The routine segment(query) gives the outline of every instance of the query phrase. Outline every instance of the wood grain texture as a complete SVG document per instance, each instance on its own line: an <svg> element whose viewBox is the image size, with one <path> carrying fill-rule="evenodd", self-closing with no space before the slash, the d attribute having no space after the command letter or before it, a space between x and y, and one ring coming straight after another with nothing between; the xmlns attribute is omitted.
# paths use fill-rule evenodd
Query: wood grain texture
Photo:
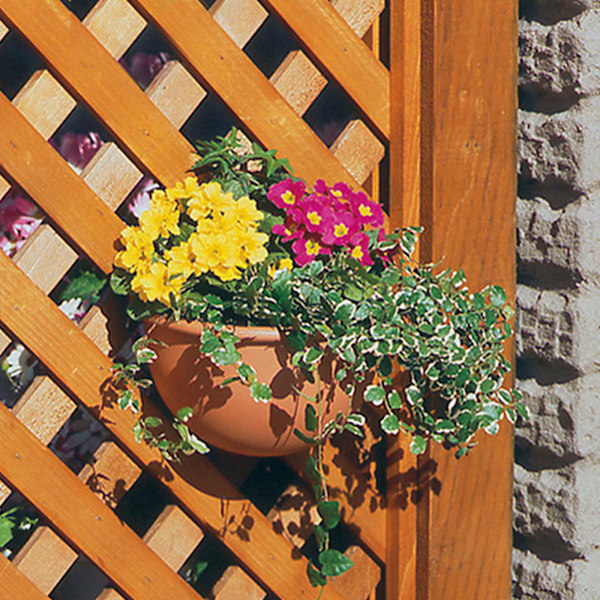
<svg viewBox="0 0 600 600"><path fill-rule="evenodd" d="M404 201L396 201L393 216L397 223L426 225L427 231L419 245L422 261L445 259L441 267L463 267L471 287L477 289L492 282L502 285L513 300L515 287L515 236L514 207L516 172L515 134L516 128L516 1L504 0L500 6L482 2L428 0L417 5L400 0L392 2L391 68L392 96L399 100L392 105L391 188L404 190ZM479 444L469 456L457 462L453 454L433 446L418 462L419 502L408 512L389 513L396 531L405 531L402 518L416 528L415 555L406 557L408 566L392 588L393 564L388 563L388 599L455 600L504 599L510 597L512 453L512 430L505 422L496 437L478 436ZM411 21L418 25L414 45L405 38L416 30L406 28ZM435 469L436 486L425 476ZM397 467L395 476L401 476L401 467ZM389 543L401 544L398 538Z"/></svg>
<svg viewBox="0 0 600 600"><path fill-rule="evenodd" d="M48 596L42 592L22 573L7 558L0 554L0 588L7 599L48 600Z"/></svg>
<svg viewBox="0 0 600 600"><path fill-rule="evenodd" d="M252 36L268 18L268 12L264 9L260 3L255 0L217 0L211 7L210 12L214 19L230 37L237 46L243 48Z"/></svg>
<svg viewBox="0 0 600 600"><path fill-rule="evenodd" d="M25 428L4 406L0 404L0 421L4 433L0 441L0 469L3 477L35 505L42 514L51 521L54 527L91 560L129 596L146 600L161 600L173 596L182 599L197 600L199 596L151 550L104 504L93 495L82 482ZM135 555L136 560L122 560ZM65 498L69 499L66 511Z"/></svg>
<svg viewBox="0 0 600 600"><path fill-rule="evenodd" d="M222 576L213 589L214 600L236 600L240 599L247 600L263 600L266 594L242 569L237 566L233 565L226 569Z"/></svg>
<svg viewBox="0 0 600 600"><path fill-rule="evenodd" d="M283 20L317 66L349 95L368 122L373 125L384 139L389 138L389 73L383 64L376 58L372 52L355 34L346 22L327 0L304 0L300 2L293 0L263 0L265 4Z"/></svg>
<svg viewBox="0 0 600 600"><path fill-rule="evenodd" d="M111 399L111 391L107 384L112 362L6 257L0 253L0 277L5 284L0 289L0 324L21 340L47 367L71 395L83 404L106 425L132 459L167 486L201 527L214 533L230 548L257 579L279 596L291 600L303 598L311 591L305 572L307 563L305 558L292 558L292 545L273 531L265 517L247 499L237 500L242 496L209 461L198 455L187 457L177 468L164 462L158 450L136 443L131 431L134 421L133 414L119 410ZM342 596L331 585L322 598L342 600ZM145 408L145 415L162 415L153 407L149 406ZM203 492L208 482L211 486L210 493ZM37 326L41 322L46 323L43 328Z"/></svg>
<svg viewBox="0 0 600 600"><path fill-rule="evenodd" d="M95 262L103 272L108 273L112 270L112 262L115 252L114 243L123 227L123 223L85 184L59 155L7 99L4 95L0 94L0 120L4 123L3 134L0 138L0 168L22 187L54 221L61 229L77 239L76 245Z"/></svg>
<svg viewBox="0 0 600 600"><path fill-rule="evenodd" d="M155 77L146 90L146 95L161 111L175 128L180 128L205 97L207 93L189 73L182 64L176 61L169 61Z"/></svg>
<svg viewBox="0 0 600 600"><path fill-rule="evenodd" d="M204 537L202 530L180 509L175 505L168 505L161 513L145 534L143 538L144 542L158 554L170 567L176 571L182 567L184 563Z"/></svg>
<svg viewBox="0 0 600 600"><path fill-rule="evenodd" d="M87 28L59 0L5 0L0 6L0 16L23 35L45 59L56 77L73 96L85 102L89 108L120 142L132 160L166 185L171 185L184 176L190 165L193 148L152 103L132 79Z"/></svg>
<svg viewBox="0 0 600 600"><path fill-rule="evenodd" d="M289 158L297 175L312 182L320 177L330 181L342 180L355 187L360 187L357 183L319 140L306 123L299 118L258 69L215 22L207 11L195 0L176 0L170 3L159 0L133 0L132 4L150 21L154 23L185 60L195 76L216 93L228 106L239 119L248 132L267 147L278 149L282 156Z"/></svg>
<svg viewBox="0 0 600 600"><path fill-rule="evenodd" d="M352 568L336 578L337 586L344 595L347 600L366 600L376 588L380 581L382 573L378 564L359 546L350 546L343 554L353 562Z"/></svg>
<svg viewBox="0 0 600 600"><path fill-rule="evenodd" d="M14 97L12 103L38 131L44 138L49 139L56 131L76 106L76 102L47 70L41 70L34 73L27 82Z"/></svg>
<svg viewBox="0 0 600 600"><path fill-rule="evenodd" d="M126 0L99 0L88 13L82 21L85 26L101 43L108 52L116 59L120 59L146 26L146 22L131 6Z"/></svg>
<svg viewBox="0 0 600 600"><path fill-rule="evenodd" d="M56 585L77 559L78 554L49 527L42 525L36 529L29 539L16 555L13 562L38 588L49 595Z"/></svg>

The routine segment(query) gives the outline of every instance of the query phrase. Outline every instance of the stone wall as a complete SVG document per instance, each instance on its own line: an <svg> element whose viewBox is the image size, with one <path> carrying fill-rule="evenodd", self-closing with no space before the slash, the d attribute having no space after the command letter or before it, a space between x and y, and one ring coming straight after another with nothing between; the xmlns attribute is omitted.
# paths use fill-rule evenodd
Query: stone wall
<svg viewBox="0 0 600 600"><path fill-rule="evenodd" d="M532 423L517 427L515 457L514 598L533 600L591 600L600 598L600 0L522 0L520 9L519 136L520 167L518 205L517 378L532 413Z"/></svg>

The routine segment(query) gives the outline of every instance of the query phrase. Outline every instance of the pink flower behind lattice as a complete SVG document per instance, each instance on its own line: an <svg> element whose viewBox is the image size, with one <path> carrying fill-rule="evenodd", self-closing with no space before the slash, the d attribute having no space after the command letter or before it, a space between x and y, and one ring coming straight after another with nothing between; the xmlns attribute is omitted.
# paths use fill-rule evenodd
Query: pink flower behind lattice
<svg viewBox="0 0 600 600"><path fill-rule="evenodd" d="M99 134L95 132L90 132L87 134L79 134L72 132L68 132L63 135L58 146L58 150L62 157L79 173L84 169L91 159L103 144Z"/></svg>
<svg viewBox="0 0 600 600"><path fill-rule="evenodd" d="M150 200L153 191L160 188L159 184L154 180L148 177L144 177L132 193L127 203L127 208L132 215L138 219L142 213L150 208Z"/></svg>
<svg viewBox="0 0 600 600"><path fill-rule="evenodd" d="M157 54L149 54L142 52L137 52L127 60L120 62L126 69L137 83L143 88L147 87L155 76L170 59L169 54L164 52Z"/></svg>
<svg viewBox="0 0 600 600"><path fill-rule="evenodd" d="M15 188L4 199L0 200L0 249L10 257L24 244L27 239L37 228L42 220L42 214L33 202L26 196L22 190Z"/></svg>

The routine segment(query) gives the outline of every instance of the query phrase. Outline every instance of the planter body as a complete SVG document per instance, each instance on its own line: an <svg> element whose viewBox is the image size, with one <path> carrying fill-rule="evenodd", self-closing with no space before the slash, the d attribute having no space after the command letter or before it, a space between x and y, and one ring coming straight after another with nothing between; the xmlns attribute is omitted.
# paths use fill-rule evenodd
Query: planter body
<svg viewBox="0 0 600 600"><path fill-rule="evenodd" d="M303 450L308 447L293 434L294 427L307 434L304 425L305 406L309 403L294 388L309 396L316 394L317 385L307 381L298 369L290 365L291 352L281 338L278 329L267 327L236 327L234 331L241 341L238 348L244 362L255 368L258 380L269 385L273 392L273 400L267 403L257 402L251 397L248 387L236 381L224 388L219 387L224 378L238 375L233 366L218 367L199 353L199 338L204 326L198 322L169 323L160 319L151 330L151 337L165 343L164 347L155 348L158 358L150 368L157 389L167 407L175 414L180 408L190 406L195 413L187 424L193 432L206 442L229 452L251 456L281 456ZM335 384L330 361L323 361L321 373L326 423L340 412L347 413L350 400Z"/></svg>

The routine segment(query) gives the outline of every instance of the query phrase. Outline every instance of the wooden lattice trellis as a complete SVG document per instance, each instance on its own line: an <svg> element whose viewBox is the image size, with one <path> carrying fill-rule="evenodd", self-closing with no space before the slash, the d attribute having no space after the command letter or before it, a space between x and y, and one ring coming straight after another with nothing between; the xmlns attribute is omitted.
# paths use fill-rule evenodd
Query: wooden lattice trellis
<svg viewBox="0 0 600 600"><path fill-rule="evenodd" d="M3 503L16 488L36 507L46 519L12 561L0 557L0 596L10 599L47 598L80 555L88 557L111 581L98 599L181 600L201 597L176 573L206 536L217 537L236 558L210 592L216 600L276 598L287 600L317 597L306 578L307 559L299 552L307 537L301 522L312 501L298 457L287 458L287 467L298 475L265 515L238 490L257 462L222 459L219 468L202 456L190 457L175 468L164 463L159 453L134 442L131 416L116 409L104 393L114 351L124 342L122 323L108 295L76 327L48 296L82 254L104 273L109 273L122 223L115 212L145 173L170 186L188 171L193 148L179 130L211 90L227 104L249 136L289 157L297 174L309 180L345 181L379 196L379 166L390 138L391 183L410 197L434 193L433 122L428 121L428 79L434 72L426 57L433 13L398 1L391 25L404 27L390 53L404 59L391 86L401 110L390 112L390 74L377 57L384 0L217 0L207 12L197 0L99 0L81 23L59 0L0 0L0 41L11 29L20 34L44 60L48 70L37 71L11 101L0 93L0 170L0 197L16 184L35 200L48 218L11 260L0 254L0 355L16 338L40 359L49 374L36 377L11 411L0 404L0 496ZM355 600L384 597L383 566L388 563L388 598L434 598L419 562L417 529L433 508L419 512L410 501L399 526L399 506L386 510L371 467L361 468L339 450L328 449L330 480L357 541L346 550L356 567L327 586L324 599ZM79 103L86 105L116 140L103 145L79 177L47 142ZM80 403L112 433L77 477L46 447ZM167 487L172 499L141 539L118 519L113 510L145 470ZM117 62L150 22L156 27L181 59L168 62L143 93ZM336 82L363 116L350 122L328 150L302 118L329 81ZM304 49L290 52L268 80L241 50L271 14L275 14L293 31ZM433 207L415 202L392 206L391 221L433 221ZM423 483L411 471L417 462L404 461L400 479L412 490ZM390 482L398 486L397 456L403 449L394 447L390 455ZM503 553L497 584L492 593L504 594L507 571ZM504 472L496 486L506 505L511 483ZM509 465L510 442L505 439L498 460ZM507 524L506 511L491 520L502 532ZM498 220L512 212L506 199L497 211ZM490 566L497 558L488 553L477 564ZM433 226L423 254L435 247ZM508 28L499 37L505 43L515 31ZM512 96L499 94L510 112ZM510 147L510 138L499 136L503 150Z"/></svg>

